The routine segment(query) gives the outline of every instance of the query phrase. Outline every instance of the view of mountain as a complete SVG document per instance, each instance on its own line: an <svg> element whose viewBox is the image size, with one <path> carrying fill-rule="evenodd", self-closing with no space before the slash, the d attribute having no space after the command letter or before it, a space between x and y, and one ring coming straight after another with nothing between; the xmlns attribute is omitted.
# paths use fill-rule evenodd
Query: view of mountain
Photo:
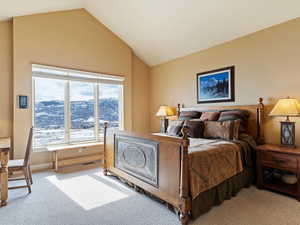
<svg viewBox="0 0 300 225"><path fill-rule="evenodd" d="M64 101L41 101L36 103L35 108L35 127L45 129L58 129L64 127ZM73 129L85 129L89 128L94 127L94 120L95 122L94 113L94 101L71 101L71 125ZM119 120L118 109L119 105L118 103L118 99L112 98L108 98L104 99L100 99L99 109L98 109L100 116L100 125L106 121L110 122L110 126L117 126Z"/></svg>

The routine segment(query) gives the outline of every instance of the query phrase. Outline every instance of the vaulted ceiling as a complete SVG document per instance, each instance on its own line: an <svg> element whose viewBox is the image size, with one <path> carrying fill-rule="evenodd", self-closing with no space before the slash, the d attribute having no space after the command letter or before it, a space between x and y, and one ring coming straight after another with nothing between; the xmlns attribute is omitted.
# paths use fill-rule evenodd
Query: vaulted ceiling
<svg viewBox="0 0 300 225"><path fill-rule="evenodd" d="M300 0L149 0L33 0L0 0L0 21L11 17L53 11L80 8L84 8L88 11L117 35L131 47L137 55L149 65L157 65L225 42L271 26L300 16Z"/></svg>

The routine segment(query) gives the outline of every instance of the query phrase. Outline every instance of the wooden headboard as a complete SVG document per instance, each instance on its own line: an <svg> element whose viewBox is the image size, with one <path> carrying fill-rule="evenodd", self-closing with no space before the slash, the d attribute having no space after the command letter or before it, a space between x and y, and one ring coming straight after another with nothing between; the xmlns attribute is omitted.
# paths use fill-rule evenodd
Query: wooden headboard
<svg viewBox="0 0 300 225"><path fill-rule="evenodd" d="M178 103L177 109L178 117L180 114L180 112L185 111L201 111L199 112L216 110L217 111L235 109L239 109L249 111L250 115L248 122L248 133L253 136L256 140L258 144L263 144L264 142L263 122L264 114L264 109L263 98L259 98L258 100L258 104L252 105L244 105L222 106L215 105L211 106L205 106L187 107L183 107L183 105L179 104Z"/></svg>

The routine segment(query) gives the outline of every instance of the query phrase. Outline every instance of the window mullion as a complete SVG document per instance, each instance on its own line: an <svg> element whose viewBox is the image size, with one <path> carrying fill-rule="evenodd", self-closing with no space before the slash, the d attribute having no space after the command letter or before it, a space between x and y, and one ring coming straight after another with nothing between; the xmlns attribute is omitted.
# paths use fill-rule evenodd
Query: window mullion
<svg viewBox="0 0 300 225"><path fill-rule="evenodd" d="M70 106L71 108L70 99L70 81L66 81L65 86L65 115L64 113L65 119L65 143L70 143L70 125L71 119Z"/></svg>
<svg viewBox="0 0 300 225"><path fill-rule="evenodd" d="M32 112L32 121L33 133L33 137L34 143L33 141L33 146L35 146L35 79L33 76L32 81L32 106L31 104Z"/></svg>
<svg viewBox="0 0 300 225"><path fill-rule="evenodd" d="M119 112L119 128L120 130L124 130L124 98L123 85L120 85L119 92L119 110L118 108Z"/></svg>
<svg viewBox="0 0 300 225"><path fill-rule="evenodd" d="M33 78L32 81L32 106L31 104L32 110L32 127L35 127L35 78Z"/></svg>
<svg viewBox="0 0 300 225"><path fill-rule="evenodd" d="M94 96L95 100L94 113L95 123L95 127L94 131L95 137L98 142L99 139L99 116L98 118L99 114L98 109L99 109L98 104L99 106L99 92L98 83L94 84Z"/></svg>

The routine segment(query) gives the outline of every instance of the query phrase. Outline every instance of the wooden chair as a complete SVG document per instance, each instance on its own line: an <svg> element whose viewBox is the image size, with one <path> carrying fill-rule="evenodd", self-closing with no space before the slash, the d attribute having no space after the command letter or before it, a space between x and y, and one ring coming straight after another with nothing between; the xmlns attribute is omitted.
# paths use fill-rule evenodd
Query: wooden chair
<svg viewBox="0 0 300 225"><path fill-rule="evenodd" d="M31 186L33 183L30 165L31 154L32 150L32 144L33 128L31 128L30 131L29 135L26 149L25 158L20 160L9 160L8 165L8 172L12 174L13 172L22 171L24 175L25 176L21 178L17 178L9 179L9 181L25 180L26 181L26 185L22 186L17 186L9 187L8 189L28 188L29 193L31 193Z"/></svg>

